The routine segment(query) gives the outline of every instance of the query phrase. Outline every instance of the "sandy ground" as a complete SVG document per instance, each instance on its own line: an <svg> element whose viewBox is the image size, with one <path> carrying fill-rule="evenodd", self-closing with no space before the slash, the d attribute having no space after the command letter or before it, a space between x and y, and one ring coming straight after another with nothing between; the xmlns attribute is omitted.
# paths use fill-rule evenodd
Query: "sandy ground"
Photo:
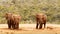
<svg viewBox="0 0 60 34"><path fill-rule="evenodd" d="M44 28L40 29L36 29L35 26L36 28L36 24L19 24L19 29L18 30L14 30L8 29L8 28L7 24L0 24L0 34L60 34L60 25L56 24L47 24L45 30Z"/></svg>

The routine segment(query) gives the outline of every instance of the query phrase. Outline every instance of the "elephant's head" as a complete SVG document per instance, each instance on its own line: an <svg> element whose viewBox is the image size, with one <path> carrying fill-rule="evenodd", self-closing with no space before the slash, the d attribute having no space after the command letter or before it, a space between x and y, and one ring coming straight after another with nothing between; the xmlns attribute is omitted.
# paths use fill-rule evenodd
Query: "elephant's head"
<svg viewBox="0 0 60 34"><path fill-rule="evenodd" d="M7 20L11 19L12 15L12 13L7 13L6 12L5 17Z"/></svg>

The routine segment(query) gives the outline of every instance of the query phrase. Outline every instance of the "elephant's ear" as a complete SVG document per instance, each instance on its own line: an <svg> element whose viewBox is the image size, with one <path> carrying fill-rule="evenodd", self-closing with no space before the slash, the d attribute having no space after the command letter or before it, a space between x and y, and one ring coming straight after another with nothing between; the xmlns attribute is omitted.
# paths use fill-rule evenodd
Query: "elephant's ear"
<svg viewBox="0 0 60 34"><path fill-rule="evenodd" d="M21 16L18 16L18 20L21 20Z"/></svg>
<svg viewBox="0 0 60 34"><path fill-rule="evenodd" d="M8 18L8 14L7 12L4 16L7 20Z"/></svg>
<svg viewBox="0 0 60 34"><path fill-rule="evenodd" d="M47 20L47 15L44 15L44 20Z"/></svg>

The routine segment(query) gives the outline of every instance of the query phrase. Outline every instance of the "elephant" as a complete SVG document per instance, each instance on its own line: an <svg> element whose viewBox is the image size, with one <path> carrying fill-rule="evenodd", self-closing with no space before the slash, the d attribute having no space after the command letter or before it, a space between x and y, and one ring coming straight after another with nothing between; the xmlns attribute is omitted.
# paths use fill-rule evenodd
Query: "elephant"
<svg viewBox="0 0 60 34"><path fill-rule="evenodd" d="M13 24L14 29L18 29L19 27L19 21L21 20L21 16L17 15L13 15L14 19L13 22L14 20L14 26Z"/></svg>
<svg viewBox="0 0 60 34"><path fill-rule="evenodd" d="M8 27L9 29L13 28L14 29L18 29L19 27L19 22L21 18L21 16L12 14L13 13L7 13L6 12L5 17L7 21Z"/></svg>
<svg viewBox="0 0 60 34"><path fill-rule="evenodd" d="M37 15L36 13L36 23L37 21L36 25L36 29L38 29L39 26L39 29L42 29L43 24L45 29L46 25L47 19L47 15L46 15L42 13L38 13Z"/></svg>
<svg viewBox="0 0 60 34"><path fill-rule="evenodd" d="M7 21L8 27L10 30L12 26L12 22L14 22L12 20L13 16L12 18L12 13L7 13L4 15Z"/></svg>

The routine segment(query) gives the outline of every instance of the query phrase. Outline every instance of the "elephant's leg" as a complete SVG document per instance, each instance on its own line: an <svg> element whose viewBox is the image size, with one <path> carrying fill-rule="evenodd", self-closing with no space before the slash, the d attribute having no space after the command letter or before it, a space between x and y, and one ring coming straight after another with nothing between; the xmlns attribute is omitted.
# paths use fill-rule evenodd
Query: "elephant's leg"
<svg viewBox="0 0 60 34"><path fill-rule="evenodd" d="M38 18L36 18L36 29L38 29L38 27L39 23Z"/></svg>
<svg viewBox="0 0 60 34"><path fill-rule="evenodd" d="M17 29L17 24L15 23L14 27L15 26L14 28Z"/></svg>
<svg viewBox="0 0 60 34"><path fill-rule="evenodd" d="M8 28L11 29L11 25L9 24L8 23Z"/></svg>
<svg viewBox="0 0 60 34"><path fill-rule="evenodd" d="M15 29L15 24L14 25L13 23L12 28Z"/></svg>
<svg viewBox="0 0 60 34"><path fill-rule="evenodd" d="M15 29L19 29L19 23L16 23L15 25Z"/></svg>
<svg viewBox="0 0 60 34"><path fill-rule="evenodd" d="M12 24L12 28L15 29L15 22L13 20Z"/></svg>
<svg viewBox="0 0 60 34"><path fill-rule="evenodd" d="M46 23L44 23L44 29L46 27Z"/></svg>
<svg viewBox="0 0 60 34"><path fill-rule="evenodd" d="M19 27L19 23L17 23L17 30Z"/></svg>
<svg viewBox="0 0 60 34"><path fill-rule="evenodd" d="M46 19L44 22L44 29L46 26Z"/></svg>
<svg viewBox="0 0 60 34"><path fill-rule="evenodd" d="M39 26L38 22L36 25L36 29L38 29L38 24Z"/></svg>
<svg viewBox="0 0 60 34"><path fill-rule="evenodd" d="M42 29L42 25L44 24L40 23L39 29Z"/></svg>
<svg viewBox="0 0 60 34"><path fill-rule="evenodd" d="M17 29L18 28L18 24L16 23L13 24L13 29Z"/></svg>
<svg viewBox="0 0 60 34"><path fill-rule="evenodd" d="M11 25L10 20L7 21L8 25L8 28L11 29Z"/></svg>
<svg viewBox="0 0 60 34"><path fill-rule="evenodd" d="M13 29L18 29L19 28L19 24L15 22L13 25Z"/></svg>

